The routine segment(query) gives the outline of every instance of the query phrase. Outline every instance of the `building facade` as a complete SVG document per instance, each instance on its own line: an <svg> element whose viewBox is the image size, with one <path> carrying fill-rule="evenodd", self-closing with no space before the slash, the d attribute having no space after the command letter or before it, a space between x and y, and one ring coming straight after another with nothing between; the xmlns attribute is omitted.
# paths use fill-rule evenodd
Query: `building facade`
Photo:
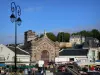
<svg viewBox="0 0 100 75"><path fill-rule="evenodd" d="M78 61L84 62L88 61L90 62L94 62L94 61L99 59L100 57L100 48L98 48L97 43L98 42L97 39L90 37L88 37L84 38L86 37L76 36L71 36L70 38L70 42L54 42L47 37L46 33L45 31L43 37L39 38L38 38L35 33L34 35L32 34L36 32L32 32L30 29L29 31L26 32L28 33L24 32L26 33L24 34L29 34L30 32L30 35L25 35L25 37L27 37L25 40L24 46L28 48L27 51L30 53L31 57L31 61L34 62L34 61L37 62L40 60L44 60L46 62L55 61L55 58L61 58L60 60L64 59L65 62L65 60L68 61L71 59L74 59L74 61L80 62ZM79 50L76 48L74 48L78 50L65 50L67 51L65 52L67 55L64 55L64 56L59 53L59 51L62 51L59 49L69 48L74 49L72 48L71 48L73 44L77 44L80 45L81 43L82 47L83 48L78 48L82 50ZM68 52L70 52L69 54L71 53L73 55L69 55L68 56ZM84 56L83 54L82 56L83 52L85 52ZM77 53L79 54L75 55L75 53ZM81 52L79 53L77 52ZM86 49L88 50L85 50Z"/></svg>
<svg viewBox="0 0 100 75"><path fill-rule="evenodd" d="M12 46L5 46L6 45L0 44L0 63L6 64L6 65L14 65L14 57L15 57L15 47L12 47ZM17 62L20 62L20 63L17 63L17 66L18 64L25 64L25 65L29 65L30 64L30 56L28 52L26 52L25 50L20 49L17 47ZM22 62L22 63L21 63Z"/></svg>
<svg viewBox="0 0 100 75"><path fill-rule="evenodd" d="M70 40L69 40L71 44L72 42L72 45L76 44L80 44L84 42L85 42L85 37L84 37L80 35L74 35L70 36Z"/></svg>
<svg viewBox="0 0 100 75"><path fill-rule="evenodd" d="M59 48L71 48L72 47L72 43L68 42L60 42L59 46L61 47Z"/></svg>
<svg viewBox="0 0 100 75"><path fill-rule="evenodd" d="M99 47L97 48L89 48L88 57L89 62L95 62L96 60L100 60L100 48Z"/></svg>
<svg viewBox="0 0 100 75"><path fill-rule="evenodd" d="M32 45L31 44L32 56L32 61L37 61L42 60L46 62L54 61L55 59L55 57L59 56L59 52L60 48L59 47L59 43L58 42L54 42L49 39L46 34L45 32L43 37L38 39L39 40L33 40L31 41Z"/></svg>
<svg viewBox="0 0 100 75"><path fill-rule="evenodd" d="M58 63L66 63L70 61L74 61L78 63L86 63L88 60L88 49L61 49L63 50L59 51L59 57L56 57L55 62Z"/></svg>

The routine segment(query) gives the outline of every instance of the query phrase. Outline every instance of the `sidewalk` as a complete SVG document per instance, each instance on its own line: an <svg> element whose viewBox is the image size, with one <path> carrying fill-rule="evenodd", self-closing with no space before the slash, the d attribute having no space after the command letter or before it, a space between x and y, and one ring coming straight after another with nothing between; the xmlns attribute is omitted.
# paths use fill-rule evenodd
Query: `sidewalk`
<svg viewBox="0 0 100 75"><path fill-rule="evenodd" d="M46 75L53 75L53 72L47 71L46 70Z"/></svg>

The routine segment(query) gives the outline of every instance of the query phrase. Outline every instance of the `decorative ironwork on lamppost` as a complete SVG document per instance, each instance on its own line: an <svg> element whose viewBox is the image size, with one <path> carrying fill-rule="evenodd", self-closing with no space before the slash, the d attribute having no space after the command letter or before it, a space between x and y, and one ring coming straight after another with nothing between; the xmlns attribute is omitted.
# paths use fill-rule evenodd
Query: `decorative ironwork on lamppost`
<svg viewBox="0 0 100 75"><path fill-rule="evenodd" d="M10 17L12 23L15 23L15 55L14 59L15 67L15 73L17 69L17 64L16 66L17 60L17 54L16 56L17 52L16 50L17 42L17 25L19 25L20 26L22 21L20 17L21 13L21 9L20 6L15 4L15 2L12 2L11 5L11 11L12 13Z"/></svg>

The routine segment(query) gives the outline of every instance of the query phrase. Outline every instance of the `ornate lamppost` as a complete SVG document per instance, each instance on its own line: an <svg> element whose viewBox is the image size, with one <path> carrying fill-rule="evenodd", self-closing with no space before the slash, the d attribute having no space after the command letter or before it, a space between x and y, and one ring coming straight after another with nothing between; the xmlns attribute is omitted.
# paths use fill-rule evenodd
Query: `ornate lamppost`
<svg viewBox="0 0 100 75"><path fill-rule="evenodd" d="M11 11L12 13L10 17L12 23L15 23L15 54L14 60L15 66L15 73L17 69L17 64L16 66L17 60L17 55L16 54L17 54L16 50L17 42L17 25L21 25L22 20L21 20L20 16L21 14L21 10L20 6L15 4L15 2L12 2L11 5Z"/></svg>

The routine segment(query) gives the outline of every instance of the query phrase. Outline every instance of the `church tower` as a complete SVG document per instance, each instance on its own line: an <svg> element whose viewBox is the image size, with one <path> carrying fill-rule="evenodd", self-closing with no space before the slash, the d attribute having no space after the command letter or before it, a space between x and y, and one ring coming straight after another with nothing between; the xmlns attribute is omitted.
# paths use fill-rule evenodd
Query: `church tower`
<svg viewBox="0 0 100 75"><path fill-rule="evenodd" d="M32 32L32 30L29 30L25 32L24 35L24 46L26 46L28 42L32 41L33 40L37 37L35 32Z"/></svg>

